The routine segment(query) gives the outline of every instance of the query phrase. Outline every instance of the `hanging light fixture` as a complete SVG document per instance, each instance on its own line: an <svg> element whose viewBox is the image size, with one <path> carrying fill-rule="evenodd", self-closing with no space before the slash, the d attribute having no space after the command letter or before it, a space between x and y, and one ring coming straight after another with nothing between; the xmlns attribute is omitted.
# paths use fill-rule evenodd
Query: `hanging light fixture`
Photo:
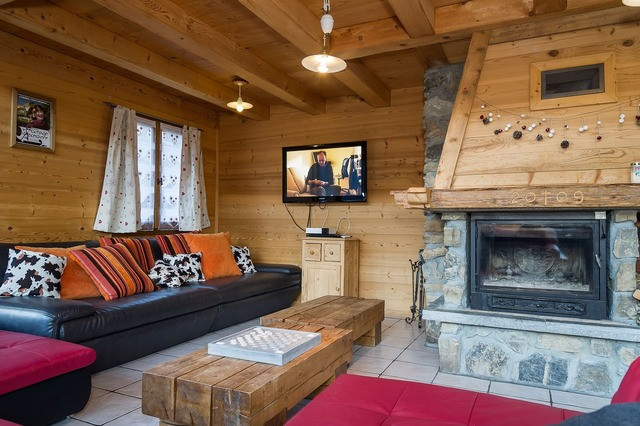
<svg viewBox="0 0 640 426"><path fill-rule="evenodd" d="M230 108L236 109L238 112L242 112L243 110L252 108L253 104L243 101L241 93L241 87L249 83L247 81L240 78L236 78L232 80L234 84L238 85L238 100L230 102L226 105Z"/></svg>
<svg viewBox="0 0 640 426"><path fill-rule="evenodd" d="M302 65L307 69L314 72L325 73L335 73L344 70L346 67L346 62L339 58L328 54L328 46L330 38L330 34L333 28L334 20L330 13L330 0L324 0L324 6L323 8L325 13L322 17L320 22L323 33L323 47L320 54L312 55L305 57L302 61Z"/></svg>
<svg viewBox="0 0 640 426"><path fill-rule="evenodd" d="M640 0L622 0L622 3L625 5L629 6L636 7L640 6Z"/></svg>

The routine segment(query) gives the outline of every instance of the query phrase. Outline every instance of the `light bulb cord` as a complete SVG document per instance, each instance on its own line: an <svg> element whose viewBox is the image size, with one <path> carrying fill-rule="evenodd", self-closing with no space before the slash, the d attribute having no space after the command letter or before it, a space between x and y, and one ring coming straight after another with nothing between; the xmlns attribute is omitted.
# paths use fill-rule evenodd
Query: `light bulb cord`
<svg viewBox="0 0 640 426"><path fill-rule="evenodd" d="M329 14L330 10L330 0L324 0L324 3L323 8L325 12L325 14Z"/></svg>

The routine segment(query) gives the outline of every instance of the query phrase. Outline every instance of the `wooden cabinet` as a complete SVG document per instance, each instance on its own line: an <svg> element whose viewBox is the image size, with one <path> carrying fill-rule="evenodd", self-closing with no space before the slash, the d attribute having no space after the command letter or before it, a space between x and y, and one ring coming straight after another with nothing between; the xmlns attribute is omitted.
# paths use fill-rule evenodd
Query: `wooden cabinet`
<svg viewBox="0 0 640 426"><path fill-rule="evenodd" d="M326 295L358 296L359 240L351 238L347 239L327 238L308 238L302 240L302 290L301 301L305 302Z"/></svg>

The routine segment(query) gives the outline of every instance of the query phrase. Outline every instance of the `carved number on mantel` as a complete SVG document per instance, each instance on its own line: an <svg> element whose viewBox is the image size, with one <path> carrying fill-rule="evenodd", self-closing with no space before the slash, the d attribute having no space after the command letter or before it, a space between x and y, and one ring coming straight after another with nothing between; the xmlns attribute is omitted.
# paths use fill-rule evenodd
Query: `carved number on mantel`
<svg viewBox="0 0 640 426"><path fill-rule="evenodd" d="M576 191L572 194L565 191L555 191L551 192L546 189L540 192L533 191L523 192L518 192L514 191L512 194L511 203L513 205L523 205L535 203L537 202L545 206L564 205L582 205L584 201L584 193L581 191Z"/></svg>

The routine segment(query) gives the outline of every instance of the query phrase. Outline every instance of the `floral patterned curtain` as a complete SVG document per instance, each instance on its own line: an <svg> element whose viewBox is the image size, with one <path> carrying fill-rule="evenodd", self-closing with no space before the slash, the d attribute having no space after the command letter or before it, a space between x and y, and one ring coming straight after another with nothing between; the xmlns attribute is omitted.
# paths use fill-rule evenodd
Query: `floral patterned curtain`
<svg viewBox="0 0 640 426"><path fill-rule="evenodd" d="M210 222L208 214L204 178L203 161L200 137L201 133L200 129L184 126L182 130L182 145L180 187L179 216L179 230L184 231L192 231L204 229L210 226Z"/></svg>
<svg viewBox="0 0 640 426"><path fill-rule="evenodd" d="M138 179L138 162L137 144L136 115L135 111L117 105L113 114L105 172L100 202L94 226L95 230L106 232L121 233L135 232L140 229L140 195Z"/></svg>
<svg viewBox="0 0 640 426"><path fill-rule="evenodd" d="M161 141L160 178L161 176L159 211L159 222L158 229L163 230L177 230L179 223L179 201L180 197L181 155L183 137L181 128L169 124L161 123Z"/></svg>
<svg viewBox="0 0 640 426"><path fill-rule="evenodd" d="M156 180L156 122L144 118L138 117L137 122L138 173L140 190L141 218L140 216L141 230L150 231L154 230L155 220L155 202Z"/></svg>

